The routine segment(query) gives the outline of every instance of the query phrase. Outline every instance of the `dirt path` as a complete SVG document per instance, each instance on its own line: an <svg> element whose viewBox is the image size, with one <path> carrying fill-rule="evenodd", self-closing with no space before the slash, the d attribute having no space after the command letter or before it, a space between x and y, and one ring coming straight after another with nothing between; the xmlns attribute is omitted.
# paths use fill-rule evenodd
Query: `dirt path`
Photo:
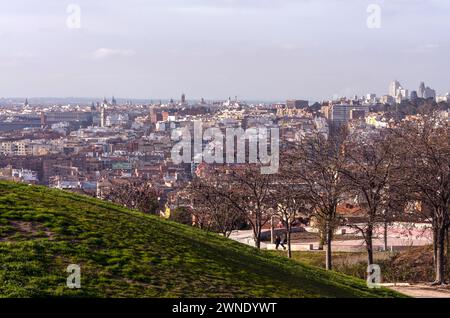
<svg viewBox="0 0 450 318"><path fill-rule="evenodd" d="M404 294L411 297L418 298L450 298L450 289L447 287L433 287L423 284L418 285L404 286L396 286L388 287L394 290Z"/></svg>

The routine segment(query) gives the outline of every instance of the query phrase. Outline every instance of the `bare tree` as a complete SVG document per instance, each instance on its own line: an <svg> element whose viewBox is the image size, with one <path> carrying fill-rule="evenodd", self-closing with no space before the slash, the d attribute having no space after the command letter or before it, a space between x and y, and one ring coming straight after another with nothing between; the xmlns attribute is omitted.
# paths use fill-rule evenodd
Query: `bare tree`
<svg viewBox="0 0 450 318"><path fill-rule="evenodd" d="M356 223L347 224L357 229L362 235L364 239L368 257L368 265L373 264L373 237L376 226L381 224L385 226L385 240L387 240L387 224L392 219L390 214L395 212L392 205L393 201L398 199L396 194L400 186L399 177L401 168L396 164L398 161L394 149L395 145L389 137L389 134L380 134L379 136L367 138L364 141L359 138L349 138L345 146L345 164L341 172L343 179L347 184L347 188L350 196L354 197L359 206L363 217L363 221Z"/></svg>
<svg viewBox="0 0 450 318"><path fill-rule="evenodd" d="M207 226L208 230L216 231L222 234L226 237L229 237L233 230L238 228L242 219L238 211L227 201L223 200L222 196L218 195L214 187L216 187L216 183L214 178L195 178L186 188L183 192L188 199L191 201L193 214L197 222L200 222L203 226Z"/></svg>
<svg viewBox="0 0 450 318"><path fill-rule="evenodd" d="M326 250L326 269L332 269L332 242L335 228L339 222L337 212L337 207L344 197L345 191L345 184L342 179L341 174L344 163L344 156L343 141L346 137L346 133L342 131L337 134L328 138L318 133L310 138L302 140L300 144L295 146L295 150L289 155L290 159L291 172L298 182L305 186L307 195L306 199L314 210L314 216L320 225L325 236Z"/></svg>
<svg viewBox="0 0 450 318"><path fill-rule="evenodd" d="M255 246L259 249L261 245L261 236L262 230L266 223L270 220L274 205L274 197L271 195L270 190L273 183L274 176L270 174L261 174L260 165L246 164L244 165L239 165L218 167L210 172L209 176L213 185L212 189L214 194L221 200L222 204L227 204L241 215L252 228L255 244Z"/></svg>
<svg viewBox="0 0 450 318"><path fill-rule="evenodd" d="M276 183L272 190L274 196L277 200L277 206L274 214L280 218L285 228L287 241L287 249L288 257L292 258L291 236L294 224L298 223L300 218L309 216L311 211L309 204L307 200L306 188L304 185L296 183L293 177L289 172L289 169L282 169L281 173L278 176Z"/></svg>
<svg viewBox="0 0 450 318"><path fill-rule="evenodd" d="M149 182L128 181L124 182L116 183L113 182L111 187L104 198L117 204L146 213L155 214L159 206L158 198L159 196L158 192Z"/></svg>
<svg viewBox="0 0 450 318"><path fill-rule="evenodd" d="M450 222L449 218L450 194L450 128L446 122L441 122L437 116L424 115L420 121L404 123L401 128L397 130L403 146L398 149L403 156L401 161L404 167L407 193L410 199L421 203L420 214L431 222L433 233L435 268L435 280L433 284L445 284L444 274L445 270L445 249L446 235Z"/></svg>

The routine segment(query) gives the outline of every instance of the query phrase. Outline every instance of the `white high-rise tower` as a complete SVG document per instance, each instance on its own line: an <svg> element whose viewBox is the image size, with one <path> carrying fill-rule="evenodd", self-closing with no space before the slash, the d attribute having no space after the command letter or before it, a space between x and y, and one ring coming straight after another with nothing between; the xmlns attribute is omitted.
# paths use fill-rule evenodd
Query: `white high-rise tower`
<svg viewBox="0 0 450 318"><path fill-rule="evenodd" d="M390 84L389 91L389 95L395 98L398 96L398 92L401 87L401 84L396 80Z"/></svg>
<svg viewBox="0 0 450 318"><path fill-rule="evenodd" d="M106 111L107 103L103 102L101 105L100 120L100 127L106 127Z"/></svg>
<svg viewBox="0 0 450 318"><path fill-rule="evenodd" d="M399 104L401 101L409 98L409 92L407 89L403 88L401 84L396 80L390 84L389 91L389 95L396 99Z"/></svg>

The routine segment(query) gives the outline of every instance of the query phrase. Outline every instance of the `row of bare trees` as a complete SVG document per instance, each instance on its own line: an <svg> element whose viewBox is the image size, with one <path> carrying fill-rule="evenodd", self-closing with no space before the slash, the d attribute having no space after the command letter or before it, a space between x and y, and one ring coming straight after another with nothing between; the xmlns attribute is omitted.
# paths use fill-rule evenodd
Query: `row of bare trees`
<svg viewBox="0 0 450 318"><path fill-rule="evenodd" d="M439 121L437 117L429 116L418 122L407 122L395 128L381 131L368 137L361 136L344 131L331 137L317 135L290 146L283 154L279 173L272 175L262 175L256 165L223 166L212 168L200 178L196 178L184 192L190 196L194 213L197 220L205 219L214 224L220 232L227 236L235 229L237 220L244 219L252 228L256 246L260 249L262 228L275 216L281 219L286 229L288 244L288 256L291 257L291 247L290 236L293 224L301 217L313 218L323 237L326 248L326 269L332 269L332 244L335 231L338 226L345 224L359 230L365 242L368 264L374 264L373 231L381 225L387 229L388 224L395 221L429 222L432 228L435 260L436 284L444 284L446 237L450 223L449 213L450 197L450 130L448 125ZM348 223L338 212L339 205L350 201L359 207L360 222ZM385 245L387 248L387 236L385 230Z"/></svg>
<svg viewBox="0 0 450 318"><path fill-rule="evenodd" d="M158 191L154 188L152 184L148 182L128 181L117 183L112 183L108 190L104 195L104 199L105 199L119 205L148 214L154 214L158 211L159 205L158 198L160 195Z"/></svg>
<svg viewBox="0 0 450 318"><path fill-rule="evenodd" d="M220 228L220 232L227 236L235 229L233 226L238 220L243 218L252 228L257 248L260 248L261 234L263 228L270 218L268 217L272 210L273 202L273 197L271 190L273 175L262 175L255 164L247 166L241 166L229 169L224 167L215 169L210 169L207 175L201 178L197 178L185 189L185 193L190 197L192 204L194 217L197 221L206 218L216 226Z"/></svg>

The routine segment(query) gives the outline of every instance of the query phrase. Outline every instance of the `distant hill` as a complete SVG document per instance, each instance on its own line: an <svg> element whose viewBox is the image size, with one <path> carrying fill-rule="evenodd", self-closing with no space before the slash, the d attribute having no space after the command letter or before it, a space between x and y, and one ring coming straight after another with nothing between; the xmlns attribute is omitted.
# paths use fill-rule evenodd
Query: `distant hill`
<svg viewBox="0 0 450 318"><path fill-rule="evenodd" d="M304 265L248 247L216 235L122 208L106 202L57 190L0 181L0 297L238 297L394 297L399 295L389 290L369 290L363 281L347 276ZM81 289L69 289L66 285L68 264L79 264L81 268Z"/></svg>

